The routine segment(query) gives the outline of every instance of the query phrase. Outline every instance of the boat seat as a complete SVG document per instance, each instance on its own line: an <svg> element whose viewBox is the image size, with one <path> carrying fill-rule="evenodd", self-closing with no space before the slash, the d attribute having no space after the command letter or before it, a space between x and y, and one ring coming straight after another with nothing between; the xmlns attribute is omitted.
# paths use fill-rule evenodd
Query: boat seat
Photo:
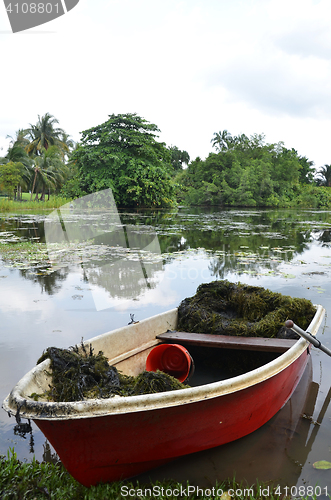
<svg viewBox="0 0 331 500"><path fill-rule="evenodd" d="M284 353L298 341L296 340L288 339L253 337L245 337L207 334L173 331L168 331L157 336L156 338L165 342L177 343L185 345L192 345L204 347L210 347L228 349L260 351L280 353Z"/></svg>

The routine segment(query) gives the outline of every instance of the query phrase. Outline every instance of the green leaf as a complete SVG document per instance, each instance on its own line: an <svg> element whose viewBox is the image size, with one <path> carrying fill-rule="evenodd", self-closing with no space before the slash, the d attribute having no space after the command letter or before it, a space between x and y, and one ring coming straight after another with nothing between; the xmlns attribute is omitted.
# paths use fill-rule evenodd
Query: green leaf
<svg viewBox="0 0 331 500"><path fill-rule="evenodd" d="M331 469L331 462L329 462L325 460L320 460L322 461L316 461L313 465L314 468L317 469Z"/></svg>

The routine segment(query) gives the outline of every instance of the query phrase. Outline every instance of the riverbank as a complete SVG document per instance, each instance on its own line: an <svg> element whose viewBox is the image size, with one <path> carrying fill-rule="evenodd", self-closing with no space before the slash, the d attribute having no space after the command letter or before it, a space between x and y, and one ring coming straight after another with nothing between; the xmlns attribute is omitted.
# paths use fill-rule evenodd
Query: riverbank
<svg viewBox="0 0 331 500"><path fill-rule="evenodd" d="M67 203L68 203L72 200L61 197L53 196L48 200L44 201L32 201L25 199L21 201L14 200L6 198L0 198L0 213L11 212L26 211L24 210L35 211L33 210L40 211L46 210L50 211L60 207Z"/></svg>
<svg viewBox="0 0 331 500"><path fill-rule="evenodd" d="M181 180L180 176L177 183L177 193L176 202L177 206L182 205L189 207L211 207L222 210L227 209L235 209L239 208L244 209L250 208L259 209L299 208L304 209L316 209L327 210L331 208L331 187L303 184L290 196L283 193L281 197L275 195L265 200L252 198L248 200L240 196L236 198L234 195L226 199L224 196L223 191L215 186L212 189L205 181L202 186L200 182L197 187L187 187ZM30 193L23 193L23 197L22 201L14 200L0 197L0 213L27 211L51 211L73 201L72 199L54 195L49 200L43 201L30 200Z"/></svg>
<svg viewBox="0 0 331 500"><path fill-rule="evenodd" d="M277 500L284 497L285 490L269 485L256 483L255 485L245 486L236 482L235 479L222 482L208 488L200 488L191 484L172 481L141 484L137 481L133 480L95 486L88 488L83 486L73 479L60 463L40 462L34 460L28 463L19 461L14 451L9 450L7 457L0 456L0 495L1 500L9 499L14 500L18 499L31 500L39 499L68 500L113 500L128 498L132 499L147 500L154 498L160 500L177 500L177 498L207 500ZM294 496L299 499L311 497L307 489L308 496ZM312 498L317 498L313 493ZM300 493L299 488L296 493Z"/></svg>

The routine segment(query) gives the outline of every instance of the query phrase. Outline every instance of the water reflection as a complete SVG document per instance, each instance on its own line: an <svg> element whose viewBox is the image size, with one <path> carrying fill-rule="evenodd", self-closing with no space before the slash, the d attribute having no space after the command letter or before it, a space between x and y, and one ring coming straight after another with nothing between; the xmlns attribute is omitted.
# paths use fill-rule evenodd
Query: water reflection
<svg viewBox="0 0 331 500"><path fill-rule="evenodd" d="M106 214L93 214L93 223L99 234L91 234L91 245L83 244L77 231L72 252L53 253L54 263L45 262L41 265L22 261L22 269L10 269L11 262L0 262L1 309L0 390L3 399L12 387L35 363L44 348L53 345L66 347L129 322L131 313L138 320L177 306L182 299L194 294L198 284L216 279L227 279L266 287L276 292L307 298L324 306L328 312L331 307L331 212L283 210L209 210L180 208L172 211L138 211L134 213L120 212L120 222L116 222L118 231L126 231L125 244L112 245L113 231L105 231L109 225ZM331 460L330 360L323 353L312 350L313 378L301 384L310 392L292 398L282 410L261 429L239 441L189 457L184 457L153 473L156 479L167 477L184 481L190 478L200 486L211 486L216 477L221 480L227 475L245 479L249 482L271 479L283 484L306 484L328 486L331 493L331 479L327 471L316 471L312 465L316 460ZM17 237L45 244L45 223L50 216L40 215L4 215L0 220L0 257L3 241ZM14 432L15 422L0 414L0 453L6 454L8 447L14 446L20 458L32 459L29 432L25 438ZM41 460L46 446L48 457L53 451L45 445L44 437L32 423L34 454ZM90 296L92 287L102 300L107 299L108 308L98 312ZM61 216L63 224L84 224L83 219L70 212ZM326 317L326 329L321 334L321 342L331 347L330 319ZM143 252L157 235L159 252ZM136 241L128 243L129 235L144 244L139 246ZM120 310L117 306L121 301L126 306Z"/></svg>
<svg viewBox="0 0 331 500"><path fill-rule="evenodd" d="M33 432L30 420L27 421L29 422L23 422L19 421L14 427L13 431L15 436L19 436L25 440L28 436L29 438L29 453L34 454L34 441Z"/></svg>
<svg viewBox="0 0 331 500"><path fill-rule="evenodd" d="M208 271L213 278L222 279L234 268L239 275L250 274L256 276L281 274L280 264L298 261L299 257L315 243L325 248L330 248L331 240L330 218L328 212L286 211L269 210L261 211L252 210L240 211L192 210L183 209L167 212L149 212L126 213L79 210L64 206L47 217L35 216L8 217L1 220L1 232L47 243L49 258L53 265L52 270L49 264L42 266L27 265L21 271L22 277L39 283L43 292L50 294L58 292L74 265L80 267L84 282L90 282L92 292L101 302L109 297L115 299L137 299L145 294L147 288L155 288L162 278L166 265L181 257L184 252L200 249L199 256L209 261ZM110 300L108 307L114 304Z"/></svg>
<svg viewBox="0 0 331 500"><path fill-rule="evenodd" d="M322 242L322 246L329 246L329 245L331 242L331 231L329 230L325 230L323 231L319 231L315 232L314 236L316 237L317 236L316 240Z"/></svg>
<svg viewBox="0 0 331 500"><path fill-rule="evenodd" d="M39 285L40 287L41 293L45 293L49 295L52 295L58 292L62 287L63 281L64 283L70 271L69 267L59 269L52 273L47 272L49 271L44 272L43 268L36 268L32 267L28 269L18 269L21 277L31 281Z"/></svg>
<svg viewBox="0 0 331 500"><path fill-rule="evenodd" d="M41 239L43 235L43 230L44 224L43 217L31 215L10 215L0 216L0 232L12 232L16 234L16 235L25 239Z"/></svg>
<svg viewBox="0 0 331 500"><path fill-rule="evenodd" d="M135 299L145 293L146 289L154 288L158 280L155 275L163 268L160 259L160 248L157 236L153 228L144 224L139 227L131 224L122 224L121 217L117 210L111 189L103 191L82 197L55 210L50 214L45 222L45 238L50 259L56 265L60 265L65 260L70 260L72 254L79 257L84 273L84 279L89 281L94 302L97 310L101 310L113 306L111 298L118 298Z"/></svg>

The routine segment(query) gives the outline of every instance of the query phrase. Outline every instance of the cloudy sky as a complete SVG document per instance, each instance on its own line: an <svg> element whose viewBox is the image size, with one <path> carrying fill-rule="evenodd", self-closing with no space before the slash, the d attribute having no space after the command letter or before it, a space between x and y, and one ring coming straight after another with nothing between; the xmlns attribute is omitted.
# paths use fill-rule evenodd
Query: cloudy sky
<svg viewBox="0 0 331 500"><path fill-rule="evenodd" d="M234 135L264 133L268 142L284 141L286 147L293 148L313 161L317 168L326 163L331 163L330 137L331 129L331 0L80 0L77 6L66 14L44 25L12 35L4 4L0 4L0 145L6 150L6 136L37 121L38 116L49 112L59 120L59 125L77 141L81 131L106 121L109 114L134 112L161 128L160 140L188 151L191 158L207 156L212 150L210 142L214 132L227 129Z"/></svg>

